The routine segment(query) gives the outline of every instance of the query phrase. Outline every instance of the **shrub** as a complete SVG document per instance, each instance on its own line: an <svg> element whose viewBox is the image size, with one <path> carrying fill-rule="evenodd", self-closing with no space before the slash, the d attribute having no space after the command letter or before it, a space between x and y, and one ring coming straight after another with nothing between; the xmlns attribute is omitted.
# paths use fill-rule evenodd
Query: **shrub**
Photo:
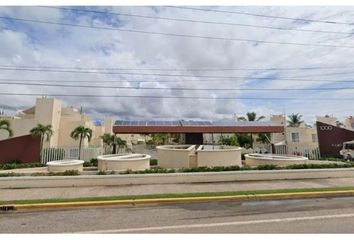
<svg viewBox="0 0 354 240"><path fill-rule="evenodd" d="M94 158L90 160L90 163L93 165L91 166L96 166L97 167L98 166L98 162L97 158Z"/></svg>
<svg viewBox="0 0 354 240"><path fill-rule="evenodd" d="M19 160L9 160L4 163L6 164L21 164L21 161Z"/></svg>
<svg viewBox="0 0 354 240"><path fill-rule="evenodd" d="M280 169L282 168L276 165L268 164L264 165L260 165L255 168L257 170L273 170Z"/></svg>
<svg viewBox="0 0 354 240"><path fill-rule="evenodd" d="M80 175L78 171L76 170L67 170L63 172L51 172L47 175L52 176L73 176Z"/></svg>
<svg viewBox="0 0 354 240"><path fill-rule="evenodd" d="M157 159L151 159L150 162L151 167L152 166L156 166L158 163Z"/></svg>
<svg viewBox="0 0 354 240"><path fill-rule="evenodd" d="M101 170L97 172L97 175L107 175L107 173L108 172L104 171Z"/></svg>
<svg viewBox="0 0 354 240"><path fill-rule="evenodd" d="M0 169L3 170L7 170L21 168L26 168L41 167L45 166L44 164L37 162L39 163L26 163L20 164L13 162L10 162L0 165Z"/></svg>
<svg viewBox="0 0 354 240"><path fill-rule="evenodd" d="M15 172L12 172L8 173L0 173L0 177L9 177L22 176L22 174L14 173Z"/></svg>

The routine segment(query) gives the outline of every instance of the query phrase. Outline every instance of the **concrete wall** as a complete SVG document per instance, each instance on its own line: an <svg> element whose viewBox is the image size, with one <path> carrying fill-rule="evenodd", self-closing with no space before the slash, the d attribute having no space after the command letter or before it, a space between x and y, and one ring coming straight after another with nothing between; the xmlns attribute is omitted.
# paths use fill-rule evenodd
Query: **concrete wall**
<svg viewBox="0 0 354 240"><path fill-rule="evenodd" d="M190 155L194 155L195 147L195 145L165 145L163 146L159 146L157 147L158 165L163 168L189 168L190 166ZM181 149L181 147L186 147L185 149Z"/></svg>
<svg viewBox="0 0 354 240"><path fill-rule="evenodd" d="M205 166L209 167L220 166L236 166L234 165L242 166L241 157L241 152L242 148L238 147L230 147L222 146L225 148L221 149L205 150L203 145L202 145L198 148L197 153L197 165L198 167Z"/></svg>
<svg viewBox="0 0 354 240"><path fill-rule="evenodd" d="M251 181L274 180L297 179L318 179L333 178L354 177L354 168L342 168L340 169L312 169L290 170L275 170L253 171L212 172L202 173L181 173L159 174L145 174L123 175L106 175L102 176L98 175L84 176L69 176L35 177L14 177L0 178L0 189L17 188L30 188L53 187L92 186L113 186L137 184L158 184L181 183L233 182L238 181Z"/></svg>

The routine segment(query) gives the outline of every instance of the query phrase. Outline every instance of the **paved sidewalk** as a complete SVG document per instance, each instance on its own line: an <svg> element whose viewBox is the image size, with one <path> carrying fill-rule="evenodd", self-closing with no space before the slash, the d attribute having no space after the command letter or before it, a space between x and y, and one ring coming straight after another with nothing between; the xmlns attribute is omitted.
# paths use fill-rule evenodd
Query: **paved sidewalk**
<svg viewBox="0 0 354 240"><path fill-rule="evenodd" d="M235 182L215 183L180 184L156 184L146 185L94 187L78 187L56 188L45 188L23 189L1 189L0 194L0 200L7 201L13 200L32 199L65 198L91 197L102 196L138 195L149 194L180 193L205 192L241 191L254 190L284 189L287 188L313 188L336 187L343 187L354 186L354 178L333 178L331 179L319 179L297 180L284 180L262 181Z"/></svg>

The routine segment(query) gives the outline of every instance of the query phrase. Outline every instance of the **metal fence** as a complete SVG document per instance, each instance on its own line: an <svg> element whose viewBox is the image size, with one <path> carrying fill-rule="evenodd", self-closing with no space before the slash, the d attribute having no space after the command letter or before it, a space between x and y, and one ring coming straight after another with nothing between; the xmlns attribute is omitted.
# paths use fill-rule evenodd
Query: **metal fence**
<svg viewBox="0 0 354 240"><path fill-rule="evenodd" d="M306 148L297 148L299 147L293 148L289 148L285 145L278 145L280 146L275 146L275 153L277 154L281 154L288 155L286 154L292 155L296 155L308 157L311 160L317 160L321 159L320 151L319 148L308 149Z"/></svg>
<svg viewBox="0 0 354 240"><path fill-rule="evenodd" d="M42 150L41 158L41 162L44 164L51 161L67 159L78 159L79 155L79 149L77 148L46 148ZM81 151L81 160L87 161L91 160L91 159L103 154L103 149L100 147L92 147L88 148L82 148Z"/></svg>

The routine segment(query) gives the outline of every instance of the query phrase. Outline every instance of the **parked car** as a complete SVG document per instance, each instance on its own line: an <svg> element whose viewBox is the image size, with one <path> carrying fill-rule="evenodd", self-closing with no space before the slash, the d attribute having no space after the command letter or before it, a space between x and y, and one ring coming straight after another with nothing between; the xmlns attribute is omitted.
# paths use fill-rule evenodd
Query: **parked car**
<svg viewBox="0 0 354 240"><path fill-rule="evenodd" d="M349 142L345 142L344 141L342 150L340 150L340 155L346 160L350 160L351 162L354 158L354 141L347 141Z"/></svg>

